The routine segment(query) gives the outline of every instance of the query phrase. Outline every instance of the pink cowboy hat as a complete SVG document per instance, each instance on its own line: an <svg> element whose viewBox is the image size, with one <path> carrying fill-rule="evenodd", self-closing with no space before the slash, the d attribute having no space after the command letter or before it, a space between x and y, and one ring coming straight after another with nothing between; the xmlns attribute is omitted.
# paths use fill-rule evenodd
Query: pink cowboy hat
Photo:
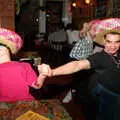
<svg viewBox="0 0 120 120"><path fill-rule="evenodd" d="M81 36L85 34L86 36L86 34L91 28L93 24L95 25L96 24L100 21L102 20L96 19L94 20L92 20L88 22L86 22L83 24L83 28L80 30L80 34Z"/></svg>
<svg viewBox="0 0 120 120"><path fill-rule="evenodd" d="M3 28L0 28L0 43L5 45L9 47L13 55L14 54L18 52L19 49L20 51L21 46L22 48L23 42L20 36L16 33L14 31Z"/></svg>
<svg viewBox="0 0 120 120"><path fill-rule="evenodd" d="M109 32L111 32L120 33L120 18L106 18L108 19L101 20L97 22L94 24L93 23L90 29L90 32L93 37L95 42L101 45L105 44L104 43L104 39L103 39L105 34Z"/></svg>
<svg viewBox="0 0 120 120"><path fill-rule="evenodd" d="M89 29L93 26L92 25L97 23L101 20L97 19L96 20L92 20L88 22L85 22L83 25L83 27L80 31L86 32L90 30Z"/></svg>

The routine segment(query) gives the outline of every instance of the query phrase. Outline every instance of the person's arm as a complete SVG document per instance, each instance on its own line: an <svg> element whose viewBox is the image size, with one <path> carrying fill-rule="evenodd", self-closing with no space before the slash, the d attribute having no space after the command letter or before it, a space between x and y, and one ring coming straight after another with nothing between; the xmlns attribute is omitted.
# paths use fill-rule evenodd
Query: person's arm
<svg viewBox="0 0 120 120"><path fill-rule="evenodd" d="M73 61L61 66L54 69L52 69L52 76L65 75L71 74L77 72L81 70L90 69L90 62L87 60L81 60L79 61Z"/></svg>
<svg viewBox="0 0 120 120"><path fill-rule="evenodd" d="M47 77L43 75L39 75L36 81L34 83L33 81L32 87L36 89L40 89L43 85L44 82L46 78Z"/></svg>
<svg viewBox="0 0 120 120"><path fill-rule="evenodd" d="M32 87L34 87L36 89L40 89L42 87L44 82L48 75L48 71L49 73L47 66L46 64L46 67L43 63L43 65L38 65L38 68L39 74L36 81L34 83L33 81Z"/></svg>

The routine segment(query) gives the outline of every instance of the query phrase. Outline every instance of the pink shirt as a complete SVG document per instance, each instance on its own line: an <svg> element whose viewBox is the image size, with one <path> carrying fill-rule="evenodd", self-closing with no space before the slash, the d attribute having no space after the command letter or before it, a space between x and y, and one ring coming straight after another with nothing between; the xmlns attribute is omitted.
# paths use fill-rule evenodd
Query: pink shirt
<svg viewBox="0 0 120 120"><path fill-rule="evenodd" d="M33 82L37 80L37 77L34 71L28 63L23 62L11 61L13 62L8 62L0 64L0 102L3 101L7 101L24 100L31 100L35 99L29 94L29 86L31 86Z"/></svg>

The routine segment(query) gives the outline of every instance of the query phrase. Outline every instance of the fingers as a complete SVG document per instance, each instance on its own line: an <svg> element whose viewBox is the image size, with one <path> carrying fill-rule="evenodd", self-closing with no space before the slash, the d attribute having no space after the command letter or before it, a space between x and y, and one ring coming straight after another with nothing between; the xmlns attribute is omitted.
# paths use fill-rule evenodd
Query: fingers
<svg viewBox="0 0 120 120"><path fill-rule="evenodd" d="M88 30L87 34L87 38L90 40L93 40L93 38L90 32Z"/></svg>
<svg viewBox="0 0 120 120"><path fill-rule="evenodd" d="M40 64L42 65L38 65L38 70L40 74L51 77L52 75L52 71L49 65L45 64Z"/></svg>

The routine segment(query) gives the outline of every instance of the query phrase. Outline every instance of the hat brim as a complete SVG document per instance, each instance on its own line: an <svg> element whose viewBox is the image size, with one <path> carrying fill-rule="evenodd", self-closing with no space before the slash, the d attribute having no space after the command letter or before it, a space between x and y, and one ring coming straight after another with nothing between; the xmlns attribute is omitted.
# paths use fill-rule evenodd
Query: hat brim
<svg viewBox="0 0 120 120"><path fill-rule="evenodd" d="M9 47L12 53L15 54L16 52L15 43L12 42L7 40L2 36L0 36L0 43L5 45Z"/></svg>
<svg viewBox="0 0 120 120"><path fill-rule="evenodd" d="M119 33L120 35L120 30L105 30L96 34L95 42L100 45L103 46L104 44L104 35L105 35L112 32L117 33Z"/></svg>

